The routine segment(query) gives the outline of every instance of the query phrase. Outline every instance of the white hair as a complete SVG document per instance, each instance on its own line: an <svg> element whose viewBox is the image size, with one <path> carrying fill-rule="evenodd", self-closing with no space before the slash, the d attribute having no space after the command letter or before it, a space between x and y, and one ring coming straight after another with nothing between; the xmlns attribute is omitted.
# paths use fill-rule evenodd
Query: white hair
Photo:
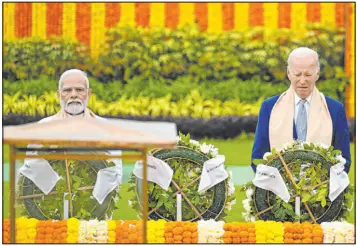
<svg viewBox="0 0 357 246"><path fill-rule="evenodd" d="M77 69L68 69L70 70L66 70L60 77L58 85L58 87L59 91L62 87L63 80L68 76L74 74L80 74L84 76L86 83L87 88L89 88L89 81L86 73L81 70Z"/></svg>
<svg viewBox="0 0 357 246"><path fill-rule="evenodd" d="M305 47L301 47L294 49L289 55L287 62L288 63L288 67L290 67L292 57L305 57L309 55L312 55L315 60L317 67L320 68L319 57L317 52L309 48Z"/></svg>

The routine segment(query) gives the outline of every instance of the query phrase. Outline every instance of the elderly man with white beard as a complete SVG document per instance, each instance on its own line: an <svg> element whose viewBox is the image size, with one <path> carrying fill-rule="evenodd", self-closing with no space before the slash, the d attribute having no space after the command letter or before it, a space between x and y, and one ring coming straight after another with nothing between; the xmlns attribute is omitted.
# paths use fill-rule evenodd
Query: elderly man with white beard
<svg viewBox="0 0 357 246"><path fill-rule="evenodd" d="M63 119L69 117L89 117L102 118L97 116L87 108L88 102L91 94L91 90L89 87L89 81L86 75L83 71L76 69L72 69L64 72L61 76L59 80L58 89L57 94L60 100L61 109L56 115L52 116L42 119L39 123L44 122L55 119Z"/></svg>
<svg viewBox="0 0 357 246"><path fill-rule="evenodd" d="M91 94L91 90L89 87L89 81L86 74L82 71L77 69L71 69L64 72L59 79L58 89L57 93L60 100L61 110L55 115L42 119L37 123L42 123L54 120L58 120L73 117L95 118L99 120L107 120L94 114L91 110L87 108L88 102ZM24 164L20 169L19 172L34 182L37 187L47 194L52 190L60 178L45 159L25 159ZM111 159L107 161L113 161L115 166L102 169L98 172L96 184L93 191L93 195L101 205L107 195L117 187L118 187L121 182L123 174L122 169L122 163L121 159ZM113 155L122 155L120 150L108 151ZM36 152L27 152L28 155L36 155ZM41 145L31 145L31 147L41 148Z"/></svg>

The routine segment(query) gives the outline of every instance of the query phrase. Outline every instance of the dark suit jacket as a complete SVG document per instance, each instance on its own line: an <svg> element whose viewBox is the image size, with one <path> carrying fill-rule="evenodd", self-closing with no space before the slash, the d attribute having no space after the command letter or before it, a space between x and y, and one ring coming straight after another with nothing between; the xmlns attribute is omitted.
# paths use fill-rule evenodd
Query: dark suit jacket
<svg viewBox="0 0 357 246"><path fill-rule="evenodd" d="M325 95L327 105L332 119L333 127L333 132L332 141L331 145L336 149L341 150L342 156L346 159L345 170L348 174L350 167L351 162L350 149L350 141L348 128L346 115L344 105L338 101L331 98ZM280 95L278 95L265 100L262 104L260 111L257 125L255 135L254 143L252 153L252 160L257 159L262 159L264 154L267 152L270 152L269 133L269 122L272 109L278 99ZM296 127L294 122L293 127L293 138L297 139ZM256 166L252 163L251 165L254 171L256 171Z"/></svg>

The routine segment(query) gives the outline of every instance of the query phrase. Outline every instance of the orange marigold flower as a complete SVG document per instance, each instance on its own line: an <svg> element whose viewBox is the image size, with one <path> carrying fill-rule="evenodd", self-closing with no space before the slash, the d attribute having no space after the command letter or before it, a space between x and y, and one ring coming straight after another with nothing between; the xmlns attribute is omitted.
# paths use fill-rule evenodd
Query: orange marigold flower
<svg viewBox="0 0 357 246"><path fill-rule="evenodd" d="M191 237L191 234L193 234L189 231L184 231L182 235L184 238L187 237Z"/></svg>
<svg viewBox="0 0 357 246"><path fill-rule="evenodd" d="M248 237L249 233L248 232L244 230L245 231L241 231L240 234L241 237Z"/></svg>
<svg viewBox="0 0 357 246"><path fill-rule="evenodd" d="M183 243L187 243L187 244L191 243L191 238L183 238Z"/></svg>
<svg viewBox="0 0 357 246"><path fill-rule="evenodd" d="M312 239L308 238L306 238L302 240L302 243L312 243L313 242Z"/></svg>
<svg viewBox="0 0 357 246"><path fill-rule="evenodd" d="M224 238L231 237L232 237L232 234L234 234L230 231L225 231L223 236Z"/></svg>
<svg viewBox="0 0 357 246"><path fill-rule="evenodd" d="M233 241L231 242L236 244L237 243L241 243L240 237L235 237L231 240Z"/></svg>
<svg viewBox="0 0 357 246"><path fill-rule="evenodd" d="M232 243L232 238L228 237L224 238L223 239L224 243Z"/></svg>
<svg viewBox="0 0 357 246"><path fill-rule="evenodd" d="M183 228L181 227L177 227L173 229L173 233L179 235L181 235L183 232Z"/></svg>
<svg viewBox="0 0 357 246"><path fill-rule="evenodd" d="M225 223L227 224L224 224L223 228L225 231L232 230L232 225L229 223Z"/></svg>
<svg viewBox="0 0 357 246"><path fill-rule="evenodd" d="M174 240L177 241L181 241L183 238L183 236L181 235L174 235Z"/></svg>
<svg viewBox="0 0 357 246"><path fill-rule="evenodd" d="M321 237L313 237L312 239L312 243L322 243L323 242L323 238Z"/></svg>
<svg viewBox="0 0 357 246"><path fill-rule="evenodd" d="M294 240L290 238L285 238L284 241L284 243L289 244L295 243L294 242Z"/></svg>

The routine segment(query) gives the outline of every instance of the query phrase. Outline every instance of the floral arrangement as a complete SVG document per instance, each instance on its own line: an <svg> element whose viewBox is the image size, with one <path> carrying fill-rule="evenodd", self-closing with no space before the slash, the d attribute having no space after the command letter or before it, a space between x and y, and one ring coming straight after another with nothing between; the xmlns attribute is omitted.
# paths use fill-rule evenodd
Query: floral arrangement
<svg viewBox="0 0 357 246"><path fill-rule="evenodd" d="M289 244L298 243L310 243L318 244L325 243L354 243L355 239L355 234L354 225L346 222L325 222L321 224L290 222L261 221L251 222L234 222L226 223L222 221L206 220L208 221L201 220L197 222L165 222L164 220L152 221L147 222L147 237L148 243L182 243L186 244L193 243L240 243L244 244L249 243L285 243ZM16 219L16 243L142 243L142 221L134 220L103 221L93 220L88 221L72 219L57 221L39 221L35 219L29 219L23 217ZM9 220L5 219L3 222L3 243L9 243L10 239Z"/></svg>
<svg viewBox="0 0 357 246"><path fill-rule="evenodd" d="M204 154L208 155L209 158L213 158L217 157L219 153L219 149L214 146L215 145L205 143L201 143L195 140L191 139L190 138L190 134L185 135L180 133L179 132L178 145L181 146L185 146L192 149L200 152ZM234 197L235 189L235 188L232 180L233 176L231 171L228 171L228 177L227 181L228 189L228 195L226 203L224 209L223 213L215 220L218 220L223 219L226 215L226 211L231 211L232 207L236 202L235 195Z"/></svg>
<svg viewBox="0 0 357 246"><path fill-rule="evenodd" d="M100 205L92 195L92 190L81 190L82 187L95 186L98 170L116 165L112 162L89 160L79 162L78 160L68 160L68 175L67 172L65 161L54 160L50 160L51 165L61 178L56 184L52 191L56 193L49 196L44 194L34 183L29 181L25 176L20 175L17 188L19 198L22 196L35 196L31 199L20 199L16 205L20 212L21 216L29 216L41 220L46 220L50 219L59 220L64 218L64 204L63 200L69 200L68 186L71 186L73 217L84 220L95 219L106 219L110 217L115 207L115 202L119 197L119 193L115 190L107 195L112 199L107 199ZM70 185L67 184L66 176L69 175L69 181ZM103 206L106 209L98 209ZM97 153L102 155L102 152Z"/></svg>
<svg viewBox="0 0 357 246"><path fill-rule="evenodd" d="M311 244L312 243L316 243L321 244L323 241L323 232L320 224L312 224L308 222L303 222L301 225L300 223L284 222L284 243L292 244L293 243L307 243Z"/></svg>
<svg viewBox="0 0 357 246"><path fill-rule="evenodd" d="M254 223L250 222L246 223L237 222L233 222L231 223L226 223L223 228L225 232L224 231L223 239L224 243L234 243L232 244L241 243L255 243L256 241L255 227Z"/></svg>
<svg viewBox="0 0 357 246"><path fill-rule="evenodd" d="M81 220L80 222L78 234L78 243L106 243L108 240L108 229L107 222L105 221L92 220L88 221Z"/></svg>
<svg viewBox="0 0 357 246"><path fill-rule="evenodd" d="M211 219L206 221L202 220L198 221L198 232L199 230L198 239L198 243L223 243L224 228L223 230L224 222L222 221L216 221Z"/></svg>
<svg viewBox="0 0 357 246"><path fill-rule="evenodd" d="M80 224L78 219L74 218L69 218L67 222L67 230L68 228L67 235L67 243L76 243L78 242L79 232L79 226Z"/></svg>
<svg viewBox="0 0 357 246"><path fill-rule="evenodd" d="M167 222L165 226L164 233L165 231L165 243L197 243L198 241L198 233L197 222Z"/></svg>
<svg viewBox="0 0 357 246"><path fill-rule="evenodd" d="M142 222L140 221L131 220L127 220L125 221L121 220L116 222L116 243L142 243Z"/></svg>
<svg viewBox="0 0 357 246"><path fill-rule="evenodd" d="M36 227L38 220L33 218L29 219L24 217L21 217L16 220L16 242L19 243L35 243L36 234L37 232Z"/></svg>
<svg viewBox="0 0 357 246"><path fill-rule="evenodd" d="M166 222L165 220L161 220L155 221L151 220L147 222L147 239L148 243L165 243L165 236L164 238L165 233L164 230Z"/></svg>
<svg viewBox="0 0 357 246"><path fill-rule="evenodd" d="M9 219L4 219L3 222L3 243L10 243L10 223Z"/></svg>
<svg viewBox="0 0 357 246"><path fill-rule="evenodd" d="M288 203L283 202L281 198L269 192L270 207L264 212L257 211L256 202L253 198L256 188L252 182L250 182L243 186L242 191L246 191L246 199L242 200L243 207L245 211L242 214L246 221L256 221L256 214L267 213L269 219L280 221L309 221L312 217L302 205L301 216L295 215L294 206L295 208L295 197L300 196L303 203L308 201L311 211L319 211L328 212L331 202L328 198L328 174L329 170L325 164L328 162L334 165L338 163L346 163L346 161L341 155L341 151L334 150L333 146L328 147L322 144L315 144L307 142L295 141L285 144L280 153L281 155L286 154L294 155L293 161L287 164L296 184L296 187L292 184L284 167L279 170L288 188L291 197ZM344 198L342 208L340 214L330 214L329 219L337 219L345 217L345 213L353 208L353 188L351 183L344 192ZM276 165L277 161L280 161L277 150L273 149L272 152L268 152L264 154L263 159L259 159L253 160L254 164ZM312 155L317 155L321 157L318 160L310 157ZM302 150L304 153L298 152Z"/></svg>
<svg viewBox="0 0 357 246"><path fill-rule="evenodd" d="M108 240L108 243L115 243L116 237L116 221L112 220L108 220L110 221L107 221Z"/></svg>
<svg viewBox="0 0 357 246"><path fill-rule="evenodd" d="M66 243L67 241L67 222L66 220L58 221L47 220L45 221L38 221L36 228L37 228L36 241L36 243Z"/></svg>
<svg viewBox="0 0 357 246"><path fill-rule="evenodd" d="M336 222L331 222L329 223L325 222L321 224L321 225L323 232L323 243L351 243L349 244L355 243L355 232L354 225L346 222L340 222L334 221Z"/></svg>
<svg viewBox="0 0 357 246"><path fill-rule="evenodd" d="M275 243L273 244L280 243L284 243L284 236L283 223L279 222L271 221L256 221L255 223L256 239L256 243Z"/></svg>
<svg viewBox="0 0 357 246"><path fill-rule="evenodd" d="M214 199L225 199L220 203L221 207L214 208L217 215L216 220L223 220L227 212L231 210L236 201L234 194L235 188L232 179L232 172L228 171L228 177L223 184L216 184L221 186L223 192L214 192L214 186L203 193L198 193L198 187L203 165L205 159L211 159L217 157L219 153L218 149L211 144L203 143L191 139L189 134L185 135L179 132L179 135L176 149L171 151L173 154L165 162L174 170L173 179L179 187L185 187L184 191L186 196L201 215L205 213L213 203ZM176 221L176 208L177 210L176 197L177 187L171 183L167 191L154 183L148 181L149 199L149 219L165 219L169 221ZM128 201L129 205L138 211L142 211L139 203L140 191L139 193L140 186L137 182L135 175L132 175L130 182L130 186L129 191L136 191L136 194ZM182 201L182 221L194 221L199 219L198 214L194 211L186 200ZM164 156L170 155L170 150L152 150L151 154L160 159L160 152L166 151ZM176 158L177 152L180 152L180 156ZM182 158L182 156L187 156L187 158Z"/></svg>

